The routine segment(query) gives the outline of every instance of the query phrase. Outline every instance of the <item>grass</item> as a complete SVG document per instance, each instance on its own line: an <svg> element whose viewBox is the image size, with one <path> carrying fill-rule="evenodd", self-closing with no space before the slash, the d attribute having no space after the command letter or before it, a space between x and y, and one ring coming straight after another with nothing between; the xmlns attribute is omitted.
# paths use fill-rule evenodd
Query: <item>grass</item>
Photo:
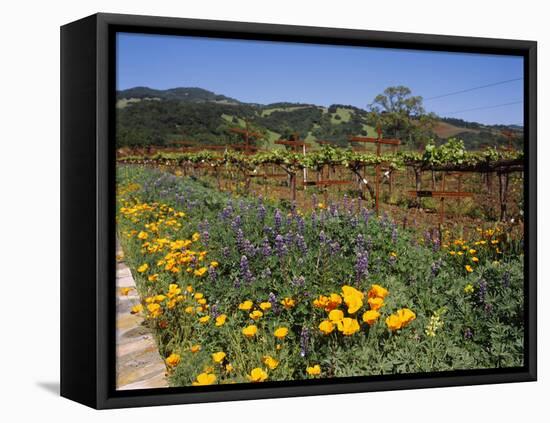
<svg viewBox="0 0 550 423"><path fill-rule="evenodd" d="M338 107L336 113L332 113L331 116L331 123L334 124L338 124L342 123L349 122L351 119L353 111L349 109L343 108ZM340 116L341 119L335 119L336 115Z"/></svg>
<svg viewBox="0 0 550 423"><path fill-rule="evenodd" d="M127 107L129 104L136 103L143 101L160 101L160 98L142 98L144 99L136 98L125 98L117 100L116 104L116 108L120 108L119 109Z"/></svg>
<svg viewBox="0 0 550 423"><path fill-rule="evenodd" d="M260 112L262 117L266 117L275 112L290 112L294 111L311 107L312 106L291 106L287 107L280 107L268 108L264 109Z"/></svg>

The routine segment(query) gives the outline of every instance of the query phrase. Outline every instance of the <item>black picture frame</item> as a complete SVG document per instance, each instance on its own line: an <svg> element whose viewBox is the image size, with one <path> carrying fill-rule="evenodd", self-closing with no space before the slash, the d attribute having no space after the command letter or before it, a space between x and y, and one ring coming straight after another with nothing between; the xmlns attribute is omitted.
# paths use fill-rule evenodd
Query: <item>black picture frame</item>
<svg viewBox="0 0 550 423"><path fill-rule="evenodd" d="M511 40L280 25L111 14L99 13L68 24L61 28L61 395L96 409L314 395L514 382L535 381L537 376L536 267L536 237L537 47L536 42ZM114 389L114 277L115 273L114 202L114 154L115 36L117 32L188 35L258 40L413 49L422 50L518 55L524 57L525 187L525 214L527 219L525 239L525 365L521 368L447 372L376 377L269 383L258 385L243 385L153 389L120 392Z"/></svg>

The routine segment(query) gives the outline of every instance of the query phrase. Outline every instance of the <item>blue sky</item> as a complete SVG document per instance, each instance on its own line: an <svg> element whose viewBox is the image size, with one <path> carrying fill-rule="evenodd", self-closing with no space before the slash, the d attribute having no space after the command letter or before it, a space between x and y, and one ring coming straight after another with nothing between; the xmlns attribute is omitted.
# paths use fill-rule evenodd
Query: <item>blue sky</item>
<svg viewBox="0 0 550 423"><path fill-rule="evenodd" d="M181 87L199 87L243 101L265 104L282 101L311 103L319 105L348 104L363 108L388 86L404 85L425 98L425 108L440 115L489 124L523 124L523 82L519 80L436 99L429 98L489 84L523 77L523 59L519 57L456 53L426 52L421 51L254 41L227 40L210 38L133 34L117 34L117 89L145 86L158 89Z"/></svg>

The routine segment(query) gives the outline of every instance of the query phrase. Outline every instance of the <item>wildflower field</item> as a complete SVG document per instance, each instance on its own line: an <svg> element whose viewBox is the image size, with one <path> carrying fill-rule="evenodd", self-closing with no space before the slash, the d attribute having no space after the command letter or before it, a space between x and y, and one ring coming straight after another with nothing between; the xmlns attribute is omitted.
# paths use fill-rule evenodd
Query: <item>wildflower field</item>
<svg viewBox="0 0 550 423"><path fill-rule="evenodd" d="M522 366L524 353L523 252L521 240L513 239L497 223L478 227L468 238L444 231L440 237L399 226L383 213L379 216L357 200L345 196L326 205L313 198L310 206L301 210L292 202L221 192L213 181L175 175L166 170L140 165L118 165L117 170L117 233L142 301L133 305L131 312L141 314L154 333L161 356L165 360L170 386L182 386L431 372L466 369L480 369Z"/></svg>

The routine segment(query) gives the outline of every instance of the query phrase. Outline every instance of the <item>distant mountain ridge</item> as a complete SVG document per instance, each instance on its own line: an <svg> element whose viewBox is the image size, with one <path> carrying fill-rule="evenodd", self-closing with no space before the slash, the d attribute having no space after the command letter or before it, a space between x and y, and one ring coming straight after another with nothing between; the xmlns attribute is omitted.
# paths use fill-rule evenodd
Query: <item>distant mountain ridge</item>
<svg viewBox="0 0 550 423"><path fill-rule="evenodd" d="M199 143L213 144L239 142L239 138L228 130L233 127L245 127L245 119L255 130L264 133L263 144L264 148L282 148L274 143L277 139L291 137L296 132L305 140L315 146L317 140L327 140L346 147L348 135L377 136L367 111L356 106L335 104L328 107L305 103L280 102L268 104L248 103L198 87L182 87L160 90L147 87L134 87L117 92L117 145L167 145L176 140L189 140ZM519 136L523 136L523 128L516 125L485 125L454 118L440 118L434 129L434 136L442 140L452 137L458 137L464 140L467 148L479 148L485 145L499 145L507 141L500 132L504 129L513 131Z"/></svg>
<svg viewBox="0 0 550 423"><path fill-rule="evenodd" d="M196 87L181 87L163 90L154 89L147 87L134 87L117 92L117 99L156 99L189 102L224 102L238 104L242 104L238 100L222 95L216 94L208 90Z"/></svg>

